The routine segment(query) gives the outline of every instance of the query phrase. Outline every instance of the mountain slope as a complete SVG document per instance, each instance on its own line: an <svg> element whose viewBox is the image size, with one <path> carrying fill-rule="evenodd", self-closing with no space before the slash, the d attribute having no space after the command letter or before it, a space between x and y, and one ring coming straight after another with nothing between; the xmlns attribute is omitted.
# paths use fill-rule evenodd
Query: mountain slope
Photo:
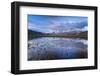
<svg viewBox="0 0 100 76"><path fill-rule="evenodd" d="M30 30L28 30L28 40L30 40L30 39L39 37L43 35L43 33Z"/></svg>
<svg viewBox="0 0 100 76"><path fill-rule="evenodd" d="M30 40L34 38L43 37L59 37L72 38L82 38L87 39L88 37L88 32L87 31L81 32L83 31L79 32L71 32L67 33L69 32L57 33L43 33L30 30L28 30L28 40Z"/></svg>

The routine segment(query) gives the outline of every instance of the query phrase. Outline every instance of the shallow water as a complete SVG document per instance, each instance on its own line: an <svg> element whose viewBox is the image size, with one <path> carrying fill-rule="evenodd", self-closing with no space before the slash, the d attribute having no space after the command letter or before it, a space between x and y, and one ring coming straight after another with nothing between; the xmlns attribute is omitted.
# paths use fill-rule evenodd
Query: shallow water
<svg viewBox="0 0 100 76"><path fill-rule="evenodd" d="M87 58L88 56L87 44L87 40L76 38L78 39L67 38L63 38L47 37L41 37L43 38L39 38L33 39L29 41L28 42L28 60L47 60L62 59L74 59Z"/></svg>

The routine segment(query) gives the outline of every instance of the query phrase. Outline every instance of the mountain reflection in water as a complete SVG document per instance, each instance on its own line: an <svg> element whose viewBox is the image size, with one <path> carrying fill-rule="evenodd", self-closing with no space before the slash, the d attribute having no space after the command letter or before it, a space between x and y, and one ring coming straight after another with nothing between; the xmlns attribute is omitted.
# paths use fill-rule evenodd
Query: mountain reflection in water
<svg viewBox="0 0 100 76"><path fill-rule="evenodd" d="M88 48L87 44L87 40L76 38L77 39L68 38L64 38L48 37L41 37L43 38L39 38L33 39L28 41L28 60L48 60L63 59L75 59L86 58L88 57L88 53L87 46Z"/></svg>

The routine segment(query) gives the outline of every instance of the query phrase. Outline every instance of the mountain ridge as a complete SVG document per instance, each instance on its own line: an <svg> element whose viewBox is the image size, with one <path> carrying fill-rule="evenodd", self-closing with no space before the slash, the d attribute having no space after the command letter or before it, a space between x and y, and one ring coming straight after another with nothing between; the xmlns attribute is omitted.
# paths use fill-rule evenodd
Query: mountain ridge
<svg viewBox="0 0 100 76"><path fill-rule="evenodd" d="M29 40L33 38L44 37L60 37L73 38L83 38L87 39L88 37L87 38L88 34L87 36L88 32L89 31L86 31L82 32L84 31L79 32L81 31L77 32L70 32L56 33L44 33L31 30L28 30L28 38Z"/></svg>

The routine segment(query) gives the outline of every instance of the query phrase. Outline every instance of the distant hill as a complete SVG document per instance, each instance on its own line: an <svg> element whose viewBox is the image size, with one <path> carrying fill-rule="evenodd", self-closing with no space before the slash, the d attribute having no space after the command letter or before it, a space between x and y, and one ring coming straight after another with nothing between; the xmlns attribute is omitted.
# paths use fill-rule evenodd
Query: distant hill
<svg viewBox="0 0 100 76"><path fill-rule="evenodd" d="M32 39L33 38L39 37L43 35L43 33L30 30L28 30L28 40Z"/></svg>
<svg viewBox="0 0 100 76"><path fill-rule="evenodd" d="M31 30L28 30L28 33L31 34L43 34L43 33Z"/></svg>
<svg viewBox="0 0 100 76"><path fill-rule="evenodd" d="M83 31L80 32L69 32L57 33L49 33L48 36L63 37L74 38L83 38L87 39L88 33L87 31L81 32Z"/></svg>
<svg viewBox="0 0 100 76"><path fill-rule="evenodd" d="M88 32L87 31L81 32L83 31L75 32L70 32L56 33L43 33L30 30L28 30L28 40L30 40L34 38L43 37L60 37L73 38L82 38L87 39L88 37Z"/></svg>

